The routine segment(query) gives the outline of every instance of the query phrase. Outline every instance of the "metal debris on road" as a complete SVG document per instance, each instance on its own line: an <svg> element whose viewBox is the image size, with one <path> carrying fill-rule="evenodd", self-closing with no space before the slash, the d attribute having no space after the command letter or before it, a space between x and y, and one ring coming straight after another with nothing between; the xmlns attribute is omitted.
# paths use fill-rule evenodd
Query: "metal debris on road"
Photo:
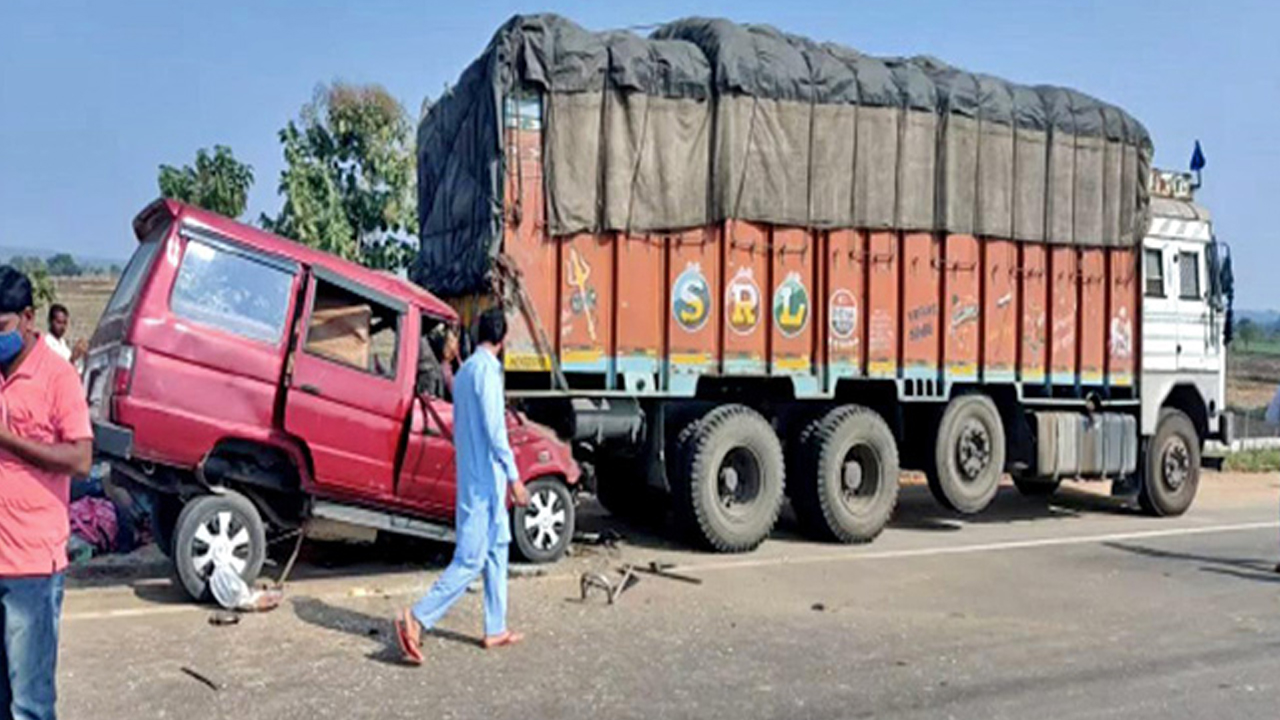
<svg viewBox="0 0 1280 720"><path fill-rule="evenodd" d="M608 604L613 605L620 595L638 583L640 579L635 573L635 568L629 565L623 567L621 577L616 584L612 582L602 573L587 572L580 577L581 600L585 602L592 588L600 589L605 593Z"/></svg>
<svg viewBox="0 0 1280 720"><path fill-rule="evenodd" d="M657 561L652 561L645 567L634 566L634 570L648 574L664 578L701 586L703 579L672 572L676 565L669 563L660 563Z"/></svg>
<svg viewBox="0 0 1280 720"><path fill-rule="evenodd" d="M215 682L203 674L187 666L183 666L180 668L182 672L215 691L221 691L225 686Z"/></svg>
<svg viewBox="0 0 1280 720"><path fill-rule="evenodd" d="M217 626L224 626L235 625L240 622L240 616L234 612L220 611L216 611L209 616L208 621L210 625Z"/></svg>

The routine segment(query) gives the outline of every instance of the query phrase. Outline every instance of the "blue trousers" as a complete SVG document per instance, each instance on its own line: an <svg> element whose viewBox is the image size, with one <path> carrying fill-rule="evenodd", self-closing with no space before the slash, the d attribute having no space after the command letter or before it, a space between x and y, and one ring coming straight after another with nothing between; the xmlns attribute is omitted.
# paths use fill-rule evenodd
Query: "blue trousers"
<svg viewBox="0 0 1280 720"><path fill-rule="evenodd" d="M4 671L0 676L0 718L19 720L54 720L56 716L56 668L59 622L64 586L64 576L60 573L48 576L26 577L0 577L0 624L4 628L0 644L0 666Z"/></svg>
<svg viewBox="0 0 1280 720"><path fill-rule="evenodd" d="M484 631L486 636L495 636L506 632L508 558L509 554L509 536L483 522L479 522L484 516L478 512L479 517L474 516L459 523L457 543L452 561L428 592L412 608L413 615L425 629L432 628L461 597L471 582L483 574L484 581Z"/></svg>

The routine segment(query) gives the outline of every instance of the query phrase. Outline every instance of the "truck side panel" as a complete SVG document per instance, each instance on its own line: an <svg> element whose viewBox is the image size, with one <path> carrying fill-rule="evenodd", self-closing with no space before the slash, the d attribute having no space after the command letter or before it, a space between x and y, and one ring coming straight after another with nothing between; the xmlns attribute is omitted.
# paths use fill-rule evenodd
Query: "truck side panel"
<svg viewBox="0 0 1280 720"><path fill-rule="evenodd" d="M769 228L749 222L730 221L726 225L725 255L724 322L724 371L726 375L762 375L767 372L768 359L769 308L765 289L769 287L770 268L769 253Z"/></svg>
<svg viewBox="0 0 1280 720"><path fill-rule="evenodd" d="M949 380L965 382L977 380L979 333L981 314L979 287L980 274L978 240L970 235L949 235L946 240L945 257L943 323L945 336L944 349L945 372Z"/></svg>
<svg viewBox="0 0 1280 720"><path fill-rule="evenodd" d="M770 368L772 374L791 377L799 394L818 392L818 384L813 360L817 327L814 321L813 295L816 284L815 272L817 249L815 239L809 231L797 228L774 228L773 233L772 281L771 301Z"/></svg>
<svg viewBox="0 0 1280 720"><path fill-rule="evenodd" d="M670 289L670 305L668 319L667 389L675 395L690 395L695 393L699 376L720 372L720 301L716 289L721 287L721 249L718 229L707 227L687 231L669 237L668 285Z"/></svg>
<svg viewBox="0 0 1280 720"><path fill-rule="evenodd" d="M1010 382L1014 380L1019 326L1017 315L1019 286L1016 281L1017 259L1017 248L1014 243L1002 240L987 240L983 247L983 325L982 378L989 382Z"/></svg>
<svg viewBox="0 0 1280 720"><path fill-rule="evenodd" d="M659 235L625 235L617 238L617 312L615 333L617 352L617 371L620 378L619 387L638 394L659 391L666 350L665 334L667 313L666 278L666 239Z"/></svg>
<svg viewBox="0 0 1280 720"><path fill-rule="evenodd" d="M562 283L559 292L559 352L564 372L603 373L608 379L613 377L615 351L613 339L614 297L614 256L616 244L612 235L578 234L561 242L560 250Z"/></svg>
<svg viewBox="0 0 1280 720"><path fill-rule="evenodd" d="M865 233L851 230L835 230L828 234L826 255L828 259L825 271L825 283L827 291L826 328L827 337L826 358L829 391L834 389L837 378L862 376L866 373L866 307L867 239Z"/></svg>
<svg viewBox="0 0 1280 720"><path fill-rule="evenodd" d="M1022 335L1020 351L1019 378L1024 384L1043 384L1047 378L1048 354L1047 336L1048 324L1048 283L1047 248L1041 244L1025 244L1020 247L1021 259L1020 275L1021 279Z"/></svg>
<svg viewBox="0 0 1280 720"><path fill-rule="evenodd" d="M899 368L899 346L900 264L899 241L897 233L886 231L872 231L869 237L868 264L868 376L876 378L896 378Z"/></svg>
<svg viewBox="0 0 1280 720"><path fill-rule="evenodd" d="M1109 259L1109 277L1106 382L1113 387L1131 387L1134 383L1134 360L1136 353L1136 341L1135 324L1137 315L1138 291L1136 254L1131 250L1123 249L1109 249L1108 253Z"/></svg>
<svg viewBox="0 0 1280 720"><path fill-rule="evenodd" d="M1103 384L1106 335L1106 295L1107 281L1106 250L1102 248L1087 248L1081 251L1080 286L1081 305L1079 309L1080 323L1080 353L1079 368L1081 384L1087 386L1099 386Z"/></svg>
<svg viewBox="0 0 1280 720"><path fill-rule="evenodd" d="M1079 320L1077 311L1079 280L1078 273L1077 250L1071 247L1053 247L1050 252L1050 291L1051 299L1049 349L1050 380L1053 385L1072 386L1077 382L1077 334Z"/></svg>
<svg viewBox="0 0 1280 720"><path fill-rule="evenodd" d="M506 178L507 203L503 233L503 247L521 273L521 282L552 347L542 347L531 319L511 323L504 363L507 369L545 371L551 368L550 352L559 352L555 325L559 307L558 291L560 283L559 242L545 233L545 208L541 156L542 133L539 125L524 120L519 128L510 118L505 131L509 168ZM460 308L464 324L469 322L467 308Z"/></svg>
<svg viewBox="0 0 1280 720"><path fill-rule="evenodd" d="M939 328L941 314L940 285L941 241L931 233L910 233L903 236L903 317L902 321L903 377L915 379L936 379L939 375L939 357L942 334Z"/></svg>

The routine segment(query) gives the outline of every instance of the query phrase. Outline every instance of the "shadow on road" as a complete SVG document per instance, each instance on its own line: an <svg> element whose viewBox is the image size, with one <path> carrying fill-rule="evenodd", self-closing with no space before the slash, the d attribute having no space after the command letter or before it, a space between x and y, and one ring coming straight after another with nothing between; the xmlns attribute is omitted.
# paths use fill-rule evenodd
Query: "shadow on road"
<svg viewBox="0 0 1280 720"><path fill-rule="evenodd" d="M298 597L291 601L296 617L303 622L324 629L378 642L381 647L365 656L371 660L396 665L403 665L391 618L377 616L338 606L311 597ZM478 648L481 644L477 639L451 631L434 628L425 634Z"/></svg>
<svg viewBox="0 0 1280 720"><path fill-rule="evenodd" d="M1105 547L1151 558L1202 563L1201 571L1243 579L1271 583L1280 583L1280 574L1275 573L1273 563L1268 559L1248 558L1230 558L1164 550L1150 547L1116 542L1103 543Z"/></svg>

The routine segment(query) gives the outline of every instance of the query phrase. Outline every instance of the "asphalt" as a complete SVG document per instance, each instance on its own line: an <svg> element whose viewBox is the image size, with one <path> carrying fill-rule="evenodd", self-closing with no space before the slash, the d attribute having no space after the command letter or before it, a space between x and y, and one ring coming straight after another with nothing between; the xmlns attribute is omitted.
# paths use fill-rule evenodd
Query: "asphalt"
<svg viewBox="0 0 1280 720"><path fill-rule="evenodd" d="M919 484L907 488L892 527L871 545L845 547L804 541L786 520L773 538L753 554L724 556L685 551L657 529L615 525L596 508L586 507L584 523L592 529L615 527L625 538L615 547L580 545L572 558L546 568L520 568L511 586L512 624L529 634L525 644L496 652L479 649L479 596L467 597L426 642L427 665L417 669L400 665L388 618L431 583L443 547L419 546L312 551L281 608L224 628L209 624L210 609L187 604L157 572L100 573L75 582L65 604L60 664L60 709L62 718L584 718L1274 718L1280 715L1280 594L1276 477L1208 474L1194 509L1181 519L1151 519L1089 486L1068 486L1049 502L1023 499L1007 487L987 514L965 521L939 511ZM579 576L592 570L615 578L622 563L670 562L701 585L646 575L611 606L596 594L581 601Z"/></svg>

